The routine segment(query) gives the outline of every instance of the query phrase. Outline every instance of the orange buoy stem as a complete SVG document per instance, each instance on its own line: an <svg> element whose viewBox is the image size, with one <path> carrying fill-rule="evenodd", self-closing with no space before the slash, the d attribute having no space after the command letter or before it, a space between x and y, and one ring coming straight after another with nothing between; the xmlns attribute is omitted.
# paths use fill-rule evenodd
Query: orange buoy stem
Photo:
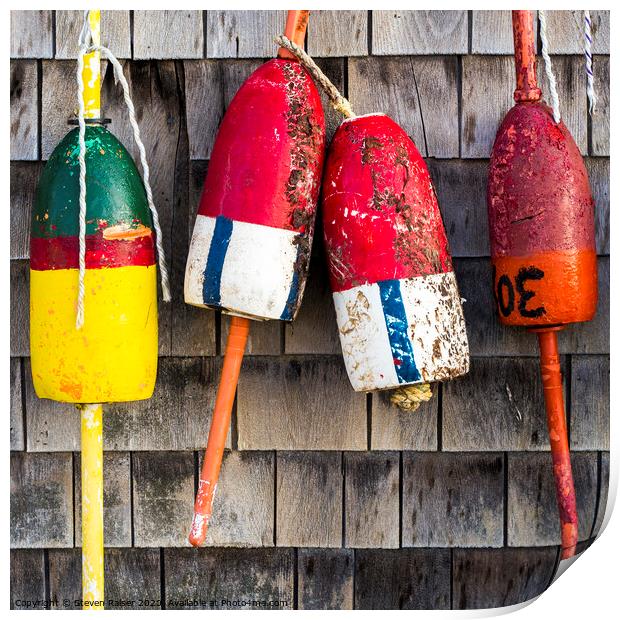
<svg viewBox="0 0 620 620"><path fill-rule="evenodd" d="M514 94L515 101L538 101L541 97L541 90L537 85L535 40L532 13L528 10L513 10L512 14L515 64L517 88Z"/></svg>
<svg viewBox="0 0 620 620"><path fill-rule="evenodd" d="M232 317L227 342L223 366L214 409L203 465L201 471L198 490L195 502L193 520L189 537L190 543L194 546L200 546L204 541L207 533L209 520L211 516L214 497L221 466L226 439L230 425L231 413L248 335L250 320L239 317Z"/></svg>
<svg viewBox="0 0 620 620"><path fill-rule="evenodd" d="M578 538L578 525L575 488L573 479L564 404L560 363L557 340L557 332L560 327L536 330L539 344L542 377L549 434L558 507L561 525L562 560L574 555Z"/></svg>
<svg viewBox="0 0 620 620"><path fill-rule="evenodd" d="M292 10L288 11L286 24L284 34L287 38L297 45L303 47L307 27L309 16L309 10ZM278 53L278 58L287 58L296 60L296 57L287 49L280 47Z"/></svg>
<svg viewBox="0 0 620 620"><path fill-rule="evenodd" d="M233 316L231 322L217 396L195 502L193 520L188 541L195 547L201 546L206 538L227 435L230 425L231 414L250 325L249 319ZM303 46L309 11L288 11L285 36ZM278 54L280 58L295 57L286 50L281 48Z"/></svg>

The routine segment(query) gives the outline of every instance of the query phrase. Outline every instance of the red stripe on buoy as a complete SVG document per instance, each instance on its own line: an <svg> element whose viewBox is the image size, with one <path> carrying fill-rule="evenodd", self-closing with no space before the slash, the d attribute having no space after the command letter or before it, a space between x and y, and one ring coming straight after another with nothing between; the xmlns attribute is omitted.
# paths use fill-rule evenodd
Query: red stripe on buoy
<svg viewBox="0 0 620 620"><path fill-rule="evenodd" d="M129 239L104 239L101 234L86 236L86 269L111 268L129 266L149 266L155 264L155 258L152 234ZM38 238L32 237L30 248L30 268L39 271L63 269L77 269L79 265L79 237L68 237Z"/></svg>

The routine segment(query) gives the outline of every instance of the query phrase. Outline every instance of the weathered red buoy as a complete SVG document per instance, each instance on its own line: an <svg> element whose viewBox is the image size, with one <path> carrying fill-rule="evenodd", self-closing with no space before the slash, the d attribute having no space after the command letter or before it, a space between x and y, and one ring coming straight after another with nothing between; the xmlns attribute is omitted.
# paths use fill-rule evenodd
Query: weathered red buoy
<svg viewBox="0 0 620 620"><path fill-rule="evenodd" d="M232 101L221 124L214 147L199 207L187 264L185 283L185 302L194 305L220 308L229 313L260 320L272 319L293 320L300 305L307 273L324 153L325 132L323 112L319 94L310 76L295 59L277 58L264 63L244 83Z"/></svg>
<svg viewBox="0 0 620 620"><path fill-rule="evenodd" d="M488 186L488 205L493 271L493 289L500 320L503 324L526 326L537 332L540 346L542 374L559 512L562 529L562 558L574 555L578 536L577 513L563 400L561 371L557 343L557 330L570 323L590 320L595 313L597 298L597 269L594 230L594 206L584 164L577 146L563 122L556 123L551 109L540 101L541 92L536 83L536 63L532 17L530 11L513 11L513 24L517 86L515 93L516 105L509 111L500 127L492 150Z"/></svg>
<svg viewBox="0 0 620 620"><path fill-rule="evenodd" d="M193 233L185 274L185 301L189 304L220 309L232 316L222 371L197 493L189 542L196 547L203 543L207 533L242 360L249 331L249 319L264 320L270 319L293 320L300 306L307 274L324 154L325 128L321 100L312 79L292 55L281 48L277 58L262 65L244 83L230 104L220 127L213 151ZM288 11L286 35L303 44L309 11Z"/></svg>
<svg viewBox="0 0 620 620"><path fill-rule="evenodd" d="M469 366L468 344L459 292L453 269L446 236L434 189L425 163L413 142L395 122L383 113L346 119L338 129L330 147L323 184L323 219L330 278L344 360L353 388L358 391L381 390L419 383L446 380L467 373Z"/></svg>

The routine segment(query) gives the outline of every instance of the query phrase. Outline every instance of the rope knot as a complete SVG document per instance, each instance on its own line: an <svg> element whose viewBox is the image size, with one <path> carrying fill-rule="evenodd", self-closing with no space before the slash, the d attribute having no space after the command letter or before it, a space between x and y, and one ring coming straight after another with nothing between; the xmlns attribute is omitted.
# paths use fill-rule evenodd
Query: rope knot
<svg viewBox="0 0 620 620"><path fill-rule="evenodd" d="M431 385L426 382L421 384L417 384L405 386L395 389L390 395L390 401L403 410L412 412L418 409L422 403L429 401L433 395Z"/></svg>

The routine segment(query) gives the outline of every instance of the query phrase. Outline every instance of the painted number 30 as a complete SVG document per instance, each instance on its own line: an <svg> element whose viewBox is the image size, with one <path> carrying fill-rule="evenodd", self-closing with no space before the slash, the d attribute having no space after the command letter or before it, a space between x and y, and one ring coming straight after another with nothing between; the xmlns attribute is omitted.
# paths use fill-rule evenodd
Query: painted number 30
<svg viewBox="0 0 620 620"><path fill-rule="evenodd" d="M517 308L521 316L529 318L538 318L546 313L544 306L540 306L535 308L528 307L528 303L535 296L535 292L525 287L528 280L541 280L544 276L544 272L534 266L521 268L514 279L514 284L508 275L503 274L496 278L496 269L493 265L493 282L496 283L493 290L495 299L500 311L505 318L511 315L515 308L516 298L518 295Z"/></svg>

